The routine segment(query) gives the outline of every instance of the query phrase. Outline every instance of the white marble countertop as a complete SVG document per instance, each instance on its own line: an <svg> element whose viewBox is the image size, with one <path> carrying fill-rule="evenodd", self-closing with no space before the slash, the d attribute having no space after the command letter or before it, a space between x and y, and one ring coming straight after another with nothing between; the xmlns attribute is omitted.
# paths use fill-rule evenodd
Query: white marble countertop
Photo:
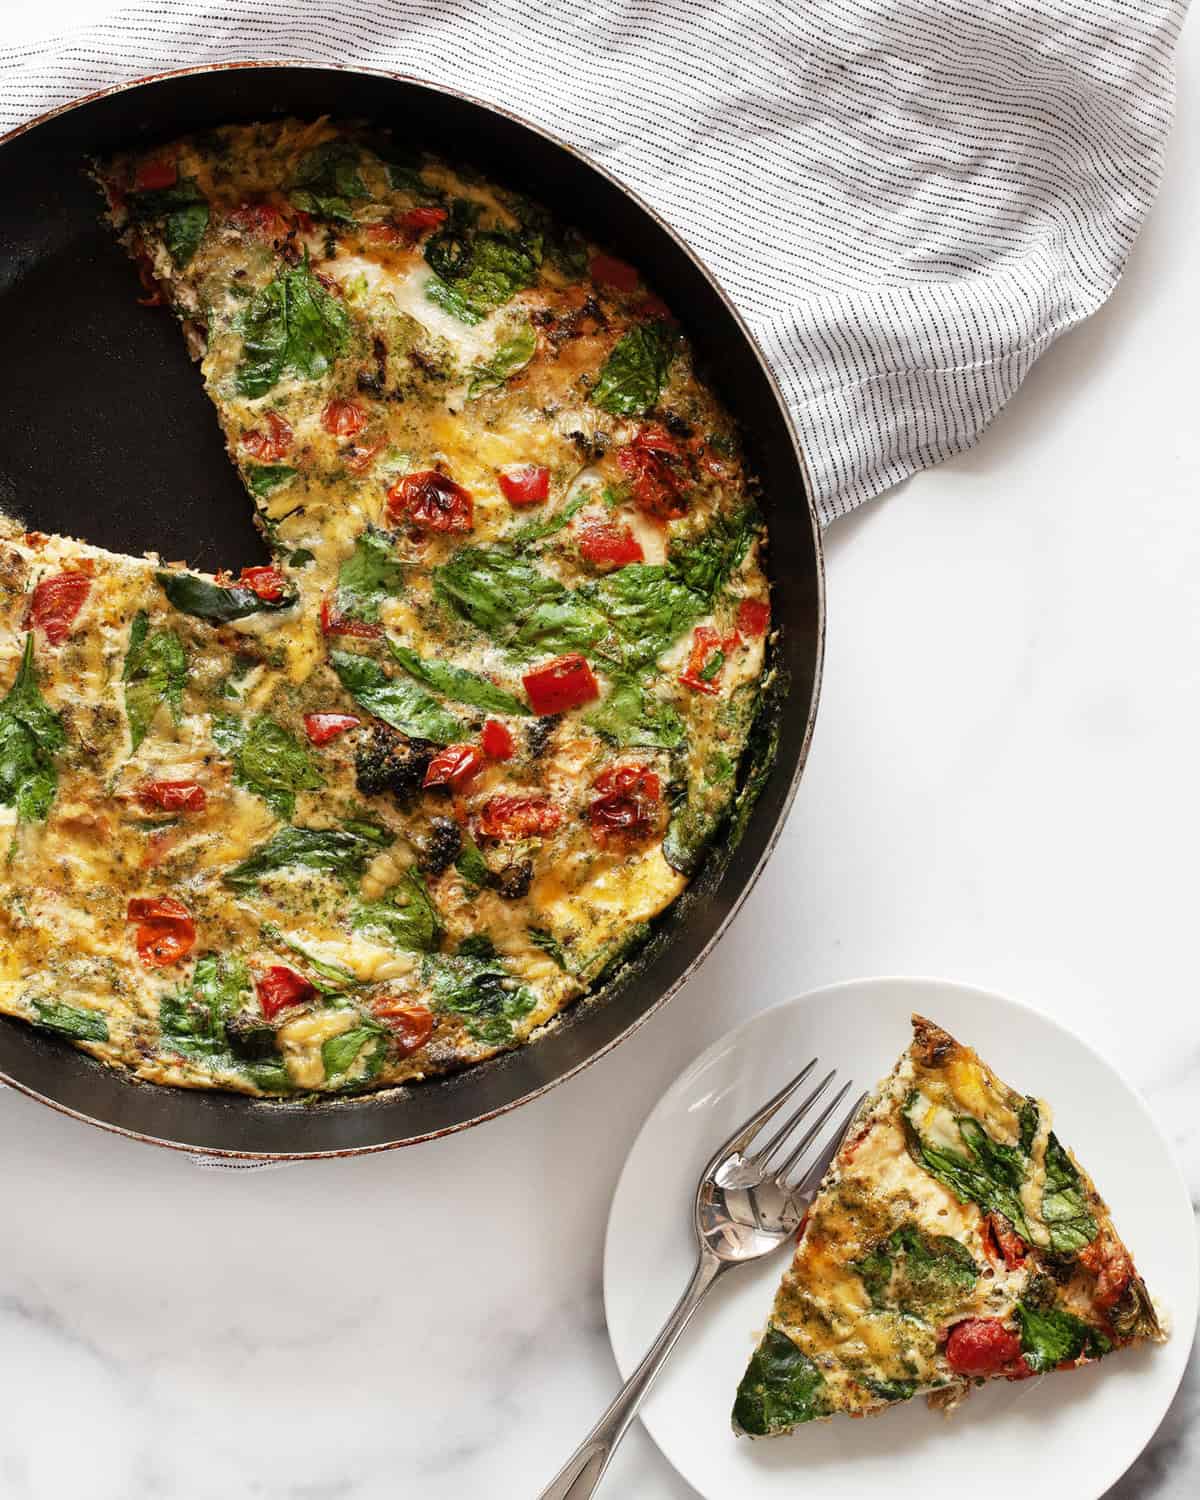
<svg viewBox="0 0 1200 1500"><path fill-rule="evenodd" d="M876 973L946 975L1003 991L1056 1015L1117 1061L1152 1102L1200 1195L1195 852L1200 834L1200 433L1193 362L1200 317L1200 33L1193 25L1181 45L1179 118L1160 200L1111 305L1046 355L976 452L915 480L834 527L827 536L829 635L823 699L809 768L780 846L736 924L699 975L628 1043L549 1097L476 1131L410 1151L254 1174L199 1172L183 1158L101 1134L0 1090L0 1175L4 1199L0 1286L0 1492L4 1500L395 1500L528 1500L596 1417L617 1382L599 1302L603 1228L618 1170L643 1117L684 1064L745 1014L821 983ZM1194 1370L1152 1446L1111 1494L1123 1500L1175 1500L1200 1489L1200 1375ZM635 1426L602 1491L616 1500L685 1500L693 1495ZM22 17L20 33L49 29L50 3Z"/></svg>

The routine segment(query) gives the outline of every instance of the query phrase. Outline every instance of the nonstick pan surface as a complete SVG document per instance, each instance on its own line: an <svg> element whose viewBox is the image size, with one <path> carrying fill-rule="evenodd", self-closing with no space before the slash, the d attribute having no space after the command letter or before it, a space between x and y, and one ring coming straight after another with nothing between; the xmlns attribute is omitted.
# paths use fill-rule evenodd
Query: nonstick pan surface
<svg viewBox="0 0 1200 1500"><path fill-rule="evenodd" d="M52 1038L0 1016L0 1077L35 1098L91 1123L159 1144L216 1155L303 1157L386 1149L473 1125L541 1094L622 1040L680 987L726 929L777 839L803 766L816 710L824 621L820 547L801 457L779 393L746 327L704 267L654 213L606 173L538 128L462 95L393 75L305 65L238 64L168 74L90 97L44 117L0 142L0 506L33 529L70 534L121 552L155 551L209 570L266 560L264 547L174 317L139 305L135 270L101 219L100 197L82 169L86 158L216 125L285 116L367 119L452 161L463 161L532 196L638 267L675 310L719 394L741 425L768 521L779 693L778 744L772 769L737 847L718 850L637 960L525 1048L449 1077L372 1096L298 1104L138 1084Z"/></svg>

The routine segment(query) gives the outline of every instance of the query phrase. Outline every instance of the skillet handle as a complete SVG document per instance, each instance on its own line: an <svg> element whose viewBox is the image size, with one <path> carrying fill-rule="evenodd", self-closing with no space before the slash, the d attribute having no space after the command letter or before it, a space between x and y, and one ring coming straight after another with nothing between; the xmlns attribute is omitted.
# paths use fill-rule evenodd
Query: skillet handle
<svg viewBox="0 0 1200 1500"><path fill-rule="evenodd" d="M551 1483L541 1493L537 1500L585 1500L594 1494L616 1448L634 1417L646 1392L704 1296L728 1265L704 1248L689 1284L652 1346L600 1420Z"/></svg>

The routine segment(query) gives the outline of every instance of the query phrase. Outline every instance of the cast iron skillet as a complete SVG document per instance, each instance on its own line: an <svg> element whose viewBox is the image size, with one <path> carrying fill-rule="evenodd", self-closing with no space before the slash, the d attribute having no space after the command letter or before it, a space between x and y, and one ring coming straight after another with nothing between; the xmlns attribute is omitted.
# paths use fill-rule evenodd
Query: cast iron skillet
<svg viewBox="0 0 1200 1500"><path fill-rule="evenodd" d="M362 1098L294 1104L136 1084L66 1045L0 1017L0 1076L32 1097L86 1121L158 1144L230 1157L343 1155L411 1143L478 1123L542 1093L623 1039L679 988L708 953L747 894L778 835L803 766L816 708L824 622L819 540L797 444L776 386L744 324L709 274L668 226L614 179L542 130L472 99L406 78L310 65L237 64L169 74L93 96L35 121L0 144L0 505L36 529L71 534L119 551L155 550L204 568L238 568L266 557L180 330L167 312L139 307L135 270L100 220L98 194L80 170L85 156L162 141L194 129L279 116L365 118L531 194L633 263L668 298L743 431L769 522L774 621L782 628L776 658L783 689L775 763L738 847L720 851L665 918L641 958L528 1047L453 1076Z"/></svg>

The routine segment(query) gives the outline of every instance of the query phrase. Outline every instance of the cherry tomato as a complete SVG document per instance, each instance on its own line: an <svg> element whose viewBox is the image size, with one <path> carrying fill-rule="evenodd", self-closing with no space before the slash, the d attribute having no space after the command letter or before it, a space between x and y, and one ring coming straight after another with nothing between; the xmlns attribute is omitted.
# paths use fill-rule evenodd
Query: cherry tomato
<svg viewBox="0 0 1200 1500"><path fill-rule="evenodd" d="M207 802L206 790L196 782L185 780L159 780L143 783L136 791L137 801L148 810L199 812L205 809Z"/></svg>
<svg viewBox="0 0 1200 1500"><path fill-rule="evenodd" d="M506 725L497 720L489 719L484 724L481 739L483 751L489 757L496 760L506 760L512 757L515 746L513 735Z"/></svg>
<svg viewBox="0 0 1200 1500"><path fill-rule="evenodd" d="M534 712L540 715L552 715L578 707L599 697L600 690L590 666L581 654L568 653L544 663L524 675L522 680Z"/></svg>
<svg viewBox="0 0 1200 1500"><path fill-rule="evenodd" d="M471 494L446 475L433 469L408 474L399 479L387 492L388 510L392 520L406 517L417 526L428 530L445 533L470 531L473 526L473 500Z"/></svg>
<svg viewBox="0 0 1200 1500"><path fill-rule="evenodd" d="M1002 1261L1007 1269L1015 1269L1024 1264L1029 1248L1028 1244L1013 1228L1008 1219L994 1212L989 1212L985 1217L983 1229L984 1243L990 1258L997 1263Z"/></svg>
<svg viewBox="0 0 1200 1500"><path fill-rule="evenodd" d="M628 526L596 520L589 520L582 523L578 532L578 543L580 554L588 561L603 568L618 568L632 563L645 561L643 548Z"/></svg>
<svg viewBox="0 0 1200 1500"><path fill-rule="evenodd" d="M687 668L680 676L680 682L694 691L714 695L720 692L719 678L728 654L741 640L736 631L722 638L716 630L707 626L699 626L694 631L691 651Z"/></svg>
<svg viewBox="0 0 1200 1500"><path fill-rule="evenodd" d="M135 191L148 191L165 189L175 185L178 178L177 166L171 159L155 158L140 164L137 170L135 181Z"/></svg>
<svg viewBox="0 0 1200 1500"><path fill-rule="evenodd" d="M654 294L648 294L636 304L635 311L639 316L648 320L674 321L674 317L668 305Z"/></svg>
<svg viewBox="0 0 1200 1500"><path fill-rule="evenodd" d="M639 282L639 276L635 268L625 262L601 252L591 258L589 269L592 279L599 284L610 286L622 291L629 292L635 290Z"/></svg>
<svg viewBox="0 0 1200 1500"><path fill-rule="evenodd" d="M262 565L242 569L238 582L253 592L264 602L269 603L279 602L284 596L285 580L282 574L272 566Z"/></svg>
<svg viewBox="0 0 1200 1500"><path fill-rule="evenodd" d="M241 446L255 459L269 463L277 462L287 454L293 441L293 432L289 424L277 412L269 411L264 416L265 431L257 428L244 432L240 440Z"/></svg>
<svg viewBox="0 0 1200 1500"><path fill-rule="evenodd" d="M360 725L361 720L353 715L330 712L319 712L305 715L304 722L306 733L310 742L319 746L325 745L344 732Z"/></svg>
<svg viewBox="0 0 1200 1500"><path fill-rule="evenodd" d="M562 823L562 812L545 797L500 795L489 798L480 811L477 828L481 837L498 840L513 840L552 834Z"/></svg>
<svg viewBox="0 0 1200 1500"><path fill-rule="evenodd" d="M309 1002L316 993L314 986L302 976L286 966L278 965L269 968L266 972L255 979L255 985L263 1015L268 1020L273 1020L282 1009Z"/></svg>
<svg viewBox="0 0 1200 1500"><path fill-rule="evenodd" d="M239 205L229 216L228 222L240 231L253 237L266 240L279 238L287 234L288 226L287 219L280 209L268 202L248 200Z"/></svg>
<svg viewBox="0 0 1200 1500"><path fill-rule="evenodd" d="M658 821L661 785L659 776L646 765L636 764L609 768L596 779L594 786L601 795L589 805L588 818L592 833L597 843L604 847L613 839L623 842L636 841L654 832Z"/></svg>
<svg viewBox="0 0 1200 1500"><path fill-rule="evenodd" d="M418 1002L406 1001L396 997L383 997L375 1002L373 1008L375 1015L385 1022L394 1033L398 1052L403 1057L411 1055L427 1042L434 1028L434 1014L428 1007Z"/></svg>
<svg viewBox="0 0 1200 1500"><path fill-rule="evenodd" d="M484 765L484 756L481 750L470 744L451 744L435 754L428 766L422 783L425 788L444 787L459 791Z"/></svg>
<svg viewBox="0 0 1200 1500"><path fill-rule="evenodd" d="M28 625L32 628L41 628L50 644L58 645L70 634L71 627L90 590L91 578L81 571L68 571L44 579L38 583L33 592L28 613Z"/></svg>
<svg viewBox="0 0 1200 1500"><path fill-rule="evenodd" d="M1093 1295L1096 1306L1106 1311L1115 1306L1121 1299L1134 1273L1132 1260L1123 1246L1110 1240L1104 1235L1100 1235L1078 1253L1079 1262L1097 1278Z"/></svg>
<svg viewBox="0 0 1200 1500"><path fill-rule="evenodd" d="M383 633L381 626L340 614L328 598L322 601L320 620L322 630L325 635L341 635L362 638L379 638Z"/></svg>
<svg viewBox="0 0 1200 1500"><path fill-rule="evenodd" d="M744 636L755 638L765 635L770 619L770 608L768 602L747 598L740 602L737 617L737 629Z"/></svg>
<svg viewBox="0 0 1200 1500"><path fill-rule="evenodd" d="M1000 1320L991 1318L972 1318L955 1324L950 1331L945 1350L948 1364L955 1373L972 1376L987 1376L1006 1372L1021 1360L1021 1343L1018 1335L1006 1328Z"/></svg>
<svg viewBox="0 0 1200 1500"><path fill-rule="evenodd" d="M448 218L448 210L434 206L418 206L403 213L397 222L404 230L419 234L438 227Z"/></svg>
<svg viewBox="0 0 1200 1500"><path fill-rule="evenodd" d="M194 946L196 934L194 921L187 907L174 896L130 899L127 908L127 921L137 923L135 942L139 957L144 966L152 968L170 965L188 954Z"/></svg>
<svg viewBox="0 0 1200 1500"><path fill-rule="evenodd" d="M686 514L687 504L682 491L684 475L676 470L681 468L681 454L677 444L661 429L648 429L630 444L617 450L616 461L639 509L661 520L675 519Z"/></svg>
<svg viewBox="0 0 1200 1500"><path fill-rule="evenodd" d="M335 399L327 403L322 412L321 421L325 431L336 436L348 437L357 434L367 423L367 415L359 405L351 400Z"/></svg>
<svg viewBox="0 0 1200 1500"><path fill-rule="evenodd" d="M504 496L513 507L521 507L542 503L548 498L550 472L547 467L533 464L510 465L498 472L499 485Z"/></svg>
<svg viewBox="0 0 1200 1500"><path fill-rule="evenodd" d="M340 456L344 466L354 473L363 473L368 470L383 447L383 443L368 446L358 445L350 445L340 451Z"/></svg>

